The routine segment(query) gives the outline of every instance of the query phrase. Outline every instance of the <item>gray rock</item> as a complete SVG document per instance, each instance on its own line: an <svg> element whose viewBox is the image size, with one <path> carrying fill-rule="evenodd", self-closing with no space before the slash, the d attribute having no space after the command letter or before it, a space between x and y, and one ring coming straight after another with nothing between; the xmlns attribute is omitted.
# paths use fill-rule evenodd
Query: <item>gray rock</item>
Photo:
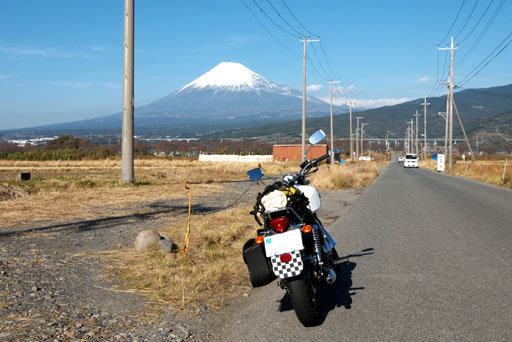
<svg viewBox="0 0 512 342"><path fill-rule="evenodd" d="M179 248L171 239L161 239L157 244L159 249L165 252L176 252L180 249Z"/></svg>
<svg viewBox="0 0 512 342"><path fill-rule="evenodd" d="M152 247L157 245L157 243L161 240L160 235L156 230L151 230L147 229L149 230L144 230L139 233L135 241L134 246L137 252L141 252L146 250Z"/></svg>

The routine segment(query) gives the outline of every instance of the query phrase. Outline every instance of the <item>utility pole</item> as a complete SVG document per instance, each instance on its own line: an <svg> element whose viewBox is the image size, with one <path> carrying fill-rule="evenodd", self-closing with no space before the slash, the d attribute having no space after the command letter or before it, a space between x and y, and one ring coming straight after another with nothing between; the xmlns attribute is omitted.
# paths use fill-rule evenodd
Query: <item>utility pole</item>
<svg viewBox="0 0 512 342"><path fill-rule="evenodd" d="M407 124L407 139L406 154L411 153L411 141L412 131L411 122L408 121Z"/></svg>
<svg viewBox="0 0 512 342"><path fill-rule="evenodd" d="M410 137L410 142L409 147L410 145L410 152L408 153L414 153L414 146L413 142L414 138L413 139L414 133L414 127L413 120L411 117L410 126L410 134L409 139Z"/></svg>
<svg viewBox="0 0 512 342"><path fill-rule="evenodd" d="M303 39L299 39L300 42L303 42L303 84L302 119L302 159L304 162L305 154L305 145L306 125L306 66L307 60L306 47L308 42L317 42L321 40L319 39L313 40L309 38L303 37Z"/></svg>
<svg viewBox="0 0 512 342"><path fill-rule="evenodd" d="M361 123L361 156L365 155L364 154L364 126L368 125L368 123Z"/></svg>
<svg viewBox="0 0 512 342"><path fill-rule="evenodd" d="M330 88L330 135L331 155L331 165L334 165L334 143L333 124L333 110L332 91L332 84L335 83L339 83L340 81L329 80Z"/></svg>
<svg viewBox="0 0 512 342"><path fill-rule="evenodd" d="M415 152L418 156L419 149L418 132L418 119L420 115L418 112L417 110L415 115L412 116L416 117L416 121L415 136Z"/></svg>
<svg viewBox="0 0 512 342"><path fill-rule="evenodd" d="M458 47L454 47L453 35L451 38L451 46L444 48L438 48L438 50L450 50L451 55L450 60L450 75L449 94L450 92L449 103L448 117L449 127L449 136L448 140L449 146L449 170L451 170L453 166L453 100L454 78L454 51L459 49Z"/></svg>
<svg viewBox="0 0 512 342"><path fill-rule="evenodd" d="M448 123L447 112L438 112L438 116L441 116L445 121L445 128L444 145L444 152L446 158L447 148L447 141L448 127Z"/></svg>
<svg viewBox="0 0 512 342"><path fill-rule="evenodd" d="M355 101L351 100L348 103L350 110L349 123L350 121L350 151L351 161L354 162L354 152L353 139L352 120L352 106L355 105Z"/></svg>
<svg viewBox="0 0 512 342"><path fill-rule="evenodd" d="M122 163L121 182L126 183L134 183L134 91L134 0L125 0L124 21L124 36L123 59L123 86L122 131Z"/></svg>
<svg viewBox="0 0 512 342"><path fill-rule="evenodd" d="M426 160L427 158L427 106L431 104L426 102L426 98L425 96L424 101L422 104L424 107L424 137L423 156L423 160Z"/></svg>
<svg viewBox="0 0 512 342"><path fill-rule="evenodd" d="M359 120L365 118L363 117L356 117L356 137L355 141L356 149L356 153L355 158L356 156L356 162L358 162L359 158L359 130L360 132L359 124Z"/></svg>
<svg viewBox="0 0 512 342"><path fill-rule="evenodd" d="M407 153L408 153L407 148L408 138L409 130L408 125L408 121L407 123L407 127L405 132L404 147L404 152Z"/></svg>

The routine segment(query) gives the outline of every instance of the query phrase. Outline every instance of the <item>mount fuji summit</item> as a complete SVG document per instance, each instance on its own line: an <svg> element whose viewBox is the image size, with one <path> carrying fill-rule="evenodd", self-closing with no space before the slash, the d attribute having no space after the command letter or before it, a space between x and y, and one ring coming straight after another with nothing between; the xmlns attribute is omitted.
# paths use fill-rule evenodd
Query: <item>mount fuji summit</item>
<svg viewBox="0 0 512 342"><path fill-rule="evenodd" d="M256 73L239 63L227 62L222 62L184 87L150 104L135 108L134 114L136 135L146 133L190 135L229 129L243 128L275 122L283 122L301 119L302 109L302 92L288 86L275 83ZM121 129L121 113L111 115L82 121L39 127L37 129L54 130L103 130ZM325 116L329 114L329 104L317 98L307 96L307 117ZM346 108L337 106L335 109L338 113Z"/></svg>

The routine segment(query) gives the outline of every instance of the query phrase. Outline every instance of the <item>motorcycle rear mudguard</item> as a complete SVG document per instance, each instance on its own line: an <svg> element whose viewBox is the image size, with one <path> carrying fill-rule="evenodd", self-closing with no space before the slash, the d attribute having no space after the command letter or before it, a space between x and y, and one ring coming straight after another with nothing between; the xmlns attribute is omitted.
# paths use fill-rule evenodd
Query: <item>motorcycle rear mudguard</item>
<svg viewBox="0 0 512 342"><path fill-rule="evenodd" d="M253 287L258 287L266 285L273 281L276 277L272 271L265 253L264 244L256 244L254 239L250 239L244 244L243 251L243 257L244 261L247 265L250 276L251 283Z"/></svg>

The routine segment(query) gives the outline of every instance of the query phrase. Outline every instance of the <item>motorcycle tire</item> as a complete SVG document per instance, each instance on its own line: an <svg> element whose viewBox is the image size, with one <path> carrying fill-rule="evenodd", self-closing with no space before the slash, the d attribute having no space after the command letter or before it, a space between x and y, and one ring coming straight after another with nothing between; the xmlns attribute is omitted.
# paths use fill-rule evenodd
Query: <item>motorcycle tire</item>
<svg viewBox="0 0 512 342"><path fill-rule="evenodd" d="M299 320L304 326L309 327L315 326L320 324L320 317L319 308L315 292L311 281L306 276L300 276L298 277L287 281L288 292L290 296L292 305Z"/></svg>

